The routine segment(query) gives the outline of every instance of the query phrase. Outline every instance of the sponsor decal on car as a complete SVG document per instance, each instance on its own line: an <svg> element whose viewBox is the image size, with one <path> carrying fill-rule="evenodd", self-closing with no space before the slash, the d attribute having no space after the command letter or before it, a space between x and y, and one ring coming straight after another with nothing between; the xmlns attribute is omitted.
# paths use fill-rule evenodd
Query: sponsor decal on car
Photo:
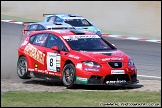
<svg viewBox="0 0 162 108"><path fill-rule="evenodd" d="M77 63L76 68L81 69L82 69L82 63Z"/></svg>
<svg viewBox="0 0 162 108"><path fill-rule="evenodd" d="M123 70L111 70L111 74L125 74L125 71Z"/></svg>
<svg viewBox="0 0 162 108"><path fill-rule="evenodd" d="M124 60L124 58L102 58L104 59L99 59L103 61L116 60Z"/></svg>
<svg viewBox="0 0 162 108"><path fill-rule="evenodd" d="M126 83L126 80L119 80L115 81L106 81L106 84L119 84Z"/></svg>
<svg viewBox="0 0 162 108"><path fill-rule="evenodd" d="M99 72L101 70L97 68L85 68L86 71L90 71Z"/></svg>
<svg viewBox="0 0 162 108"><path fill-rule="evenodd" d="M101 38L97 35L70 35L66 36L63 36L63 38L70 41L71 40L76 40L80 39L84 38L82 39L87 38Z"/></svg>
<svg viewBox="0 0 162 108"><path fill-rule="evenodd" d="M39 50L29 43L25 48L24 51L24 53L28 55L39 62L44 65L44 62L45 54Z"/></svg>
<svg viewBox="0 0 162 108"><path fill-rule="evenodd" d="M28 68L28 71L34 71L34 69L30 68Z"/></svg>
<svg viewBox="0 0 162 108"><path fill-rule="evenodd" d="M78 82L80 82L84 84L87 84L88 80L88 78L78 77L77 75L76 80Z"/></svg>
<svg viewBox="0 0 162 108"><path fill-rule="evenodd" d="M69 54L68 57L71 58L79 59L81 57L77 56L74 55L70 54Z"/></svg>
<svg viewBox="0 0 162 108"><path fill-rule="evenodd" d="M50 75L55 75L55 73L51 72L47 73Z"/></svg>

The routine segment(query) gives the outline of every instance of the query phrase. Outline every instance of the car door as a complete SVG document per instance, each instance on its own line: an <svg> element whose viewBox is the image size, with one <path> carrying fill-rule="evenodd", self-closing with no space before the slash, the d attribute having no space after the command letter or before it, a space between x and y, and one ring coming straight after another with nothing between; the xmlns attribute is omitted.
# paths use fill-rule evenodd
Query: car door
<svg viewBox="0 0 162 108"><path fill-rule="evenodd" d="M68 51L61 39L57 36L53 34L49 34L46 45L47 49L46 47L46 55L47 53L46 58L47 71L54 72L50 74L54 74L58 76L61 76L61 72L62 70L61 66L65 65L64 64L64 60L66 55ZM53 46L57 46L59 47L59 51L57 50L52 49Z"/></svg>
<svg viewBox="0 0 162 108"><path fill-rule="evenodd" d="M46 33L39 33L41 34L36 34L35 37L31 42L31 47L30 45L31 49L30 47L31 50L30 55L31 53L32 68L34 68L34 71L38 72L42 72L43 73L46 69L46 51L45 53L46 47L44 47L46 43L47 37L48 39L48 34Z"/></svg>
<svg viewBox="0 0 162 108"><path fill-rule="evenodd" d="M61 64L60 57L61 59L59 52L60 51L54 50L51 48L54 46L59 46L60 49L60 47L58 42L59 38L57 36L50 34L49 33L49 37L47 41L46 46L47 47L46 51L47 57L46 55L47 63L47 69L48 71L59 72L60 70L60 62Z"/></svg>

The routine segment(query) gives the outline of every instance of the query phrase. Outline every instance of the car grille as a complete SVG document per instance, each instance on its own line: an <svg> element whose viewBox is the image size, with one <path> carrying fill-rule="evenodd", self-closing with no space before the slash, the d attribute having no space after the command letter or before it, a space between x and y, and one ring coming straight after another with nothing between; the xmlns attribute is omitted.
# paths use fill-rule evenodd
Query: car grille
<svg viewBox="0 0 162 108"><path fill-rule="evenodd" d="M102 77L98 76L91 76L88 81L88 84L101 84L102 80Z"/></svg>
<svg viewBox="0 0 162 108"><path fill-rule="evenodd" d="M116 68L121 68L122 66L122 62L109 62L107 63L111 66L109 67Z"/></svg>

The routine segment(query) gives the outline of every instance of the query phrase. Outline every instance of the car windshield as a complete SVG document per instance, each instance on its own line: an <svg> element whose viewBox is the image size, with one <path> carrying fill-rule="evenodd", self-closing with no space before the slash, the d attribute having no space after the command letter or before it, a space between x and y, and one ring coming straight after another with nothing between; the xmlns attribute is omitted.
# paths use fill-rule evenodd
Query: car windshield
<svg viewBox="0 0 162 108"><path fill-rule="evenodd" d="M67 23L73 26L77 27L88 26L92 26L91 22L90 24L86 19L73 19L69 18L71 19L64 19L65 23Z"/></svg>
<svg viewBox="0 0 162 108"><path fill-rule="evenodd" d="M72 49L78 51L104 51L116 49L116 48L111 45L105 41L100 37L97 35L72 35L68 36L63 36L63 37L69 45L71 48Z"/></svg>

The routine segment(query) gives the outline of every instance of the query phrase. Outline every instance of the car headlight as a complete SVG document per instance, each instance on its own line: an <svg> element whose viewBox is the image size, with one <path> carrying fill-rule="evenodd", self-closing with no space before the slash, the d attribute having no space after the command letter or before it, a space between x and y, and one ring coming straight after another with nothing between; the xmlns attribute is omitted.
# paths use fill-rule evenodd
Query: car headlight
<svg viewBox="0 0 162 108"><path fill-rule="evenodd" d="M82 63L87 66L91 67L95 67L100 68L102 66L97 63L92 61L83 61Z"/></svg>
<svg viewBox="0 0 162 108"><path fill-rule="evenodd" d="M128 66L133 66L134 64L133 60L131 58L128 63Z"/></svg>

